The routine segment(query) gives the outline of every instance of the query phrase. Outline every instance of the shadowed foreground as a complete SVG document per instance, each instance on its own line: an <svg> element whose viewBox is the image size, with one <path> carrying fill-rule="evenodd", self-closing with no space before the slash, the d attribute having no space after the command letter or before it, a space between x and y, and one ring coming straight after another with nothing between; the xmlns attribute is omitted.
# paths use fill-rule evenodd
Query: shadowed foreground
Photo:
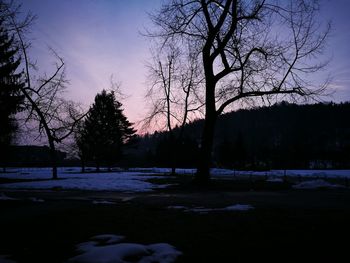
<svg viewBox="0 0 350 263"><path fill-rule="evenodd" d="M345 257L347 252L345 238L349 236L350 206L350 192L346 190L328 190L306 191L289 190L264 192L229 192L205 191L189 192L169 189L159 192L136 194L129 194L98 192L82 192L78 191L62 192L17 191L4 193L9 196L20 200L0 200L1 214L0 223L3 227L0 239L0 255L13 255L13 260L20 262L61 262L77 255L74 246L96 235L105 234L125 235L127 241L148 244L166 242L173 245L183 253L177 262L251 262L255 260L267 260L277 262L325 261L336 262ZM206 213L186 212L182 210L169 208L169 206L205 207L210 208L224 207L232 204L249 204L255 208L248 211L218 211Z"/></svg>

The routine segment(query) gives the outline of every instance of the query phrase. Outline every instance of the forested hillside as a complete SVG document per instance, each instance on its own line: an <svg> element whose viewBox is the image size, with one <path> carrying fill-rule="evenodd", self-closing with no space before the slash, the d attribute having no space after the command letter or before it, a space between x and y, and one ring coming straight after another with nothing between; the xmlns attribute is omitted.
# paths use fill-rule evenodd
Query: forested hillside
<svg viewBox="0 0 350 263"><path fill-rule="evenodd" d="M272 106L230 112L219 117L215 135L215 144L213 154L213 166L243 169L300 168L324 169L329 168L350 168L350 103L335 104L335 103L304 105L299 105L283 102ZM138 146L130 151L126 163L148 166L171 166L170 153L176 150L176 166L181 167L195 167L197 160L200 137L203 121L199 120L186 126L184 135L172 142L166 132L157 132L151 135L146 135L139 138ZM179 135L180 129L175 129L175 133Z"/></svg>

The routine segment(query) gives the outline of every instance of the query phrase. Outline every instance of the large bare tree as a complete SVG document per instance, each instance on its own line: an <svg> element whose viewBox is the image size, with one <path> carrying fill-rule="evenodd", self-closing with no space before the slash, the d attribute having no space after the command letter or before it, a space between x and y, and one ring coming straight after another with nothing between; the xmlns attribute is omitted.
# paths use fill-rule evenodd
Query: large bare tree
<svg viewBox="0 0 350 263"><path fill-rule="evenodd" d="M203 74L205 78L205 122L201 140L201 146L200 161L195 178L198 183L206 183L209 179L215 124L218 116L234 103L240 101L247 101L259 98L269 101L274 97L279 99L283 96L294 97L307 97L319 94L324 90L325 85L314 85L309 80L309 75L322 69L327 63L320 63L319 56L323 50L330 29L329 25L323 27L316 21L319 4L317 0L287 0L283 1L273 0L168 0L159 11L150 17L157 28L150 30L149 35L162 40L164 44L176 41L184 46L191 45L193 49L197 49L197 54L201 61Z"/></svg>
<svg viewBox="0 0 350 263"><path fill-rule="evenodd" d="M21 52L23 63L25 80L26 84L20 90L25 98L25 106L26 110L25 122L35 123L39 137L45 136L49 145L53 179L57 179L56 143L60 143L72 134L76 125L84 115L76 103L67 100L63 97L63 93L66 88L67 81L65 73L65 64L63 59L52 49L50 49L52 54L56 61L52 74L44 74L36 78L37 68L30 58L29 51L32 43L26 38L35 17L29 13L20 20L21 5L16 5L14 1L5 1L1 0L0 4L1 18L5 20L9 31L13 31L16 37L17 44Z"/></svg>

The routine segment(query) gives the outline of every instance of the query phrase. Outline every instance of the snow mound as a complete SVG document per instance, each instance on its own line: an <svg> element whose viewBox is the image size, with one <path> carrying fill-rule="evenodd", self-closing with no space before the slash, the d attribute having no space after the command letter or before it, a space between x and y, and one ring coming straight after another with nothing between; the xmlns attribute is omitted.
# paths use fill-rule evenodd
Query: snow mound
<svg viewBox="0 0 350 263"><path fill-rule="evenodd" d="M321 179L316 179L318 180L311 180L303 182L300 183L293 186L294 189L313 189L326 188L330 189L343 188L343 186L332 184L326 181Z"/></svg>
<svg viewBox="0 0 350 263"><path fill-rule="evenodd" d="M176 258L182 254L172 246L166 243L161 243L148 245L144 245L132 243L118 243L125 237L113 235L99 235L91 238L91 241L82 243L77 246L78 250L81 254L70 259L68 262L85 263L125 263L129 262L150 263L154 262L165 263L170 263L175 262Z"/></svg>

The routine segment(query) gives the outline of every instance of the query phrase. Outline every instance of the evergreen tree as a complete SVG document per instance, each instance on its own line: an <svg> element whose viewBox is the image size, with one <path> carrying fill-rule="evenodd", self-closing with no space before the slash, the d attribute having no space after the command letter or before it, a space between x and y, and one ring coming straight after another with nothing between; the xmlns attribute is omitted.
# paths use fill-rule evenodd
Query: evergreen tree
<svg viewBox="0 0 350 263"><path fill-rule="evenodd" d="M16 72L20 64L20 58L18 55L18 48L15 47L14 40L14 36L10 37L6 29L2 20L0 20L0 160L4 168L6 160L6 156L8 156L8 147L11 143L13 135L16 130L17 126L13 115L20 110L20 106L23 102L24 97L20 94L20 88L24 86L22 74Z"/></svg>
<svg viewBox="0 0 350 263"><path fill-rule="evenodd" d="M81 157L85 161L94 161L98 170L101 165L106 165L110 168L122 156L122 147L133 139L136 131L132 128L132 124L127 119L123 112L122 105L121 103L117 101L113 91L108 94L104 89L101 93L96 95L94 103L89 110L81 128L80 132L77 137L77 144L79 148Z"/></svg>

